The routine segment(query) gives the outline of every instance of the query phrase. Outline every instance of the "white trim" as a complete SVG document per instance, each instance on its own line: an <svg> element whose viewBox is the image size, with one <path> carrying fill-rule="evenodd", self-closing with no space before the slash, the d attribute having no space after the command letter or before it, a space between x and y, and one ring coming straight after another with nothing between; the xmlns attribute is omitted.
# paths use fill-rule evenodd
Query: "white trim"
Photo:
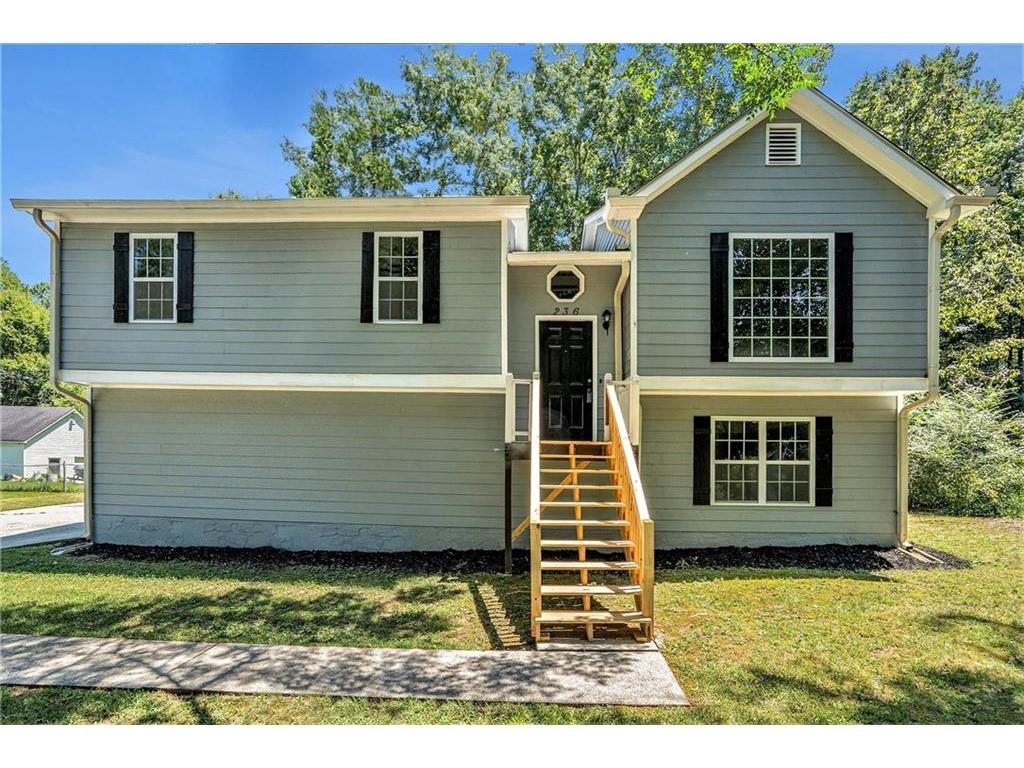
<svg viewBox="0 0 1024 768"><path fill-rule="evenodd" d="M546 290L549 296L556 302L562 304L572 304L579 300L585 292L586 279L584 273L575 266L571 264L560 264L553 267L546 275ZM569 271L576 275L579 280L579 290L573 297L566 299L560 298L556 296L551 287L551 281L554 275L565 271Z"/></svg>
<svg viewBox="0 0 1024 768"><path fill-rule="evenodd" d="M905 394L928 390L928 380L924 377L876 377L842 376L827 377L817 376L644 376L640 378L641 392L646 395L709 395L822 396L872 396Z"/></svg>
<svg viewBox="0 0 1024 768"><path fill-rule="evenodd" d="M834 258L835 248L834 233L735 233L729 232L728 316L729 362L742 364L749 363L794 363L798 364L819 363L834 363ZM734 308L733 283L733 242L734 238L745 239L827 239L829 248L828 265L828 357L735 357L733 351L733 312Z"/></svg>
<svg viewBox="0 0 1024 768"><path fill-rule="evenodd" d="M710 474L710 506L757 506L772 507L781 506L815 507L816 469L816 418L805 416L774 415L774 416L711 416L709 456ZM715 460L715 430L716 422L751 421L758 423L758 496L758 501L717 501L715 497L715 464L733 464L750 465L756 463L752 460ZM776 460L771 462L767 461L767 435L766 424L770 421L779 421L804 422L809 424L808 437L808 459L788 461ZM766 468L769 463L774 464L796 466L808 465L808 502L788 501L768 501L766 492L767 484Z"/></svg>
<svg viewBox="0 0 1024 768"><path fill-rule="evenodd" d="M625 251L596 252L592 251L557 251L555 252L511 252L507 254L507 262L509 266L555 266L570 263L583 267L596 266L618 266L629 261L629 253Z"/></svg>
<svg viewBox="0 0 1024 768"><path fill-rule="evenodd" d="M351 222L355 223L392 222L499 221L503 218L511 218L526 223L530 199L525 196L465 196L460 197L344 198L253 200L95 200L73 199L11 199L14 209L30 212L40 208L45 218L80 223L106 223L123 225L154 222L190 224L260 222L274 223L297 222ZM525 230L521 240L527 242Z"/></svg>
<svg viewBox="0 0 1024 768"><path fill-rule="evenodd" d="M638 342L638 306L639 284L637 234L638 218L633 218L630 222L630 316L629 342L630 354L630 379L636 379L640 376L639 367Z"/></svg>
<svg viewBox="0 0 1024 768"><path fill-rule="evenodd" d="M129 236L129 289L128 306L129 314L128 321L132 324L164 324L177 322L178 252L178 238L177 233L139 233L131 232ZM171 278L161 277L156 278L135 276L135 241L142 239L171 239L173 243L172 274ZM165 283L169 281L172 285L172 317L168 319L135 319L135 285L137 281L142 282Z"/></svg>
<svg viewBox="0 0 1024 768"><path fill-rule="evenodd" d="M423 231L375 231L374 236L373 288L373 324L406 324L419 325L423 324L423 270L424 266L423 241ZM401 276L383 277L379 275L379 241L381 237L402 238L417 238L417 274L415 279L417 286L417 316L415 320L401 319L379 319L379 285L382 280L387 282L404 283L412 282L412 278Z"/></svg>
<svg viewBox="0 0 1024 768"><path fill-rule="evenodd" d="M508 281L509 227L512 226L514 235L515 224L506 219L502 219L500 226L500 297L500 370L501 374L509 374L508 361Z"/></svg>
<svg viewBox="0 0 1024 768"><path fill-rule="evenodd" d="M109 370L60 370L61 380L101 387L184 389L239 389L325 391L460 392L501 393L505 391L505 377L498 373L490 374L321 374L299 373L123 371Z"/></svg>
<svg viewBox="0 0 1024 768"><path fill-rule="evenodd" d="M944 182L901 150L876 133L843 108L815 89L800 89L790 97L787 108L842 146L926 206L948 207L947 200L961 194L957 189ZM767 112L763 111L752 115L742 116L668 169L635 192L634 196L647 198L647 203L662 193L767 117Z"/></svg>
<svg viewBox="0 0 1024 768"><path fill-rule="evenodd" d="M541 322L554 322L569 323L579 321L590 321L592 325L592 374L591 378L592 384L592 439L597 439L598 432L597 413L598 385L597 377L598 363L597 327L598 317L594 315L535 315L535 327L534 342L535 354L534 371L540 374L540 350L539 335Z"/></svg>
<svg viewBox="0 0 1024 768"><path fill-rule="evenodd" d="M802 124L798 122L771 122L766 124L765 129L765 165L770 167L781 166L797 166L801 165L802 150L802 139L801 128ZM796 137L796 144L795 161L771 162L770 153L770 134L774 128L783 129L795 129Z"/></svg>

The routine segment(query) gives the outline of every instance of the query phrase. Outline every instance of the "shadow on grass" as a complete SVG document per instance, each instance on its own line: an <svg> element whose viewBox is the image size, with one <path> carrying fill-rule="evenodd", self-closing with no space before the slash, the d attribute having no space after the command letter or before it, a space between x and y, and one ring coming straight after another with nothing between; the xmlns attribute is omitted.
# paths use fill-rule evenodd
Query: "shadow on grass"
<svg viewBox="0 0 1024 768"><path fill-rule="evenodd" d="M450 620L424 607L392 610L353 591L341 590L307 598L282 597L266 589L245 586L216 595L193 595L182 597L127 598L82 602L24 603L6 607L3 631L15 634L121 637L136 639L182 639L215 642L246 642L280 644L334 644L410 646L436 643L436 636L451 628Z"/></svg>
<svg viewBox="0 0 1024 768"><path fill-rule="evenodd" d="M962 646L997 663L981 668L963 655L940 666L933 663L907 666L900 676L888 679L872 678L870 683L834 668L815 670L814 680L756 667L747 670L754 677L750 689L764 699L798 697L800 708L806 710L846 705L848 719L861 723L930 724L1024 724L1024 627L972 614L953 613L934 616L921 622L926 629L935 633L952 634Z"/></svg>

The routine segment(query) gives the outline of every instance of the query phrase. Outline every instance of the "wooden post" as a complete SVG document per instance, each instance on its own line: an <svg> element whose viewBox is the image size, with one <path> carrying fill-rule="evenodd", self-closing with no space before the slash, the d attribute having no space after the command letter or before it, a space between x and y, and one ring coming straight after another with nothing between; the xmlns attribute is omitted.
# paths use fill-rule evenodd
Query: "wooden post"
<svg viewBox="0 0 1024 768"><path fill-rule="evenodd" d="M506 574L512 574L512 527L512 461L508 444L505 446L505 458L504 479L505 483L504 490L505 549L504 562Z"/></svg>

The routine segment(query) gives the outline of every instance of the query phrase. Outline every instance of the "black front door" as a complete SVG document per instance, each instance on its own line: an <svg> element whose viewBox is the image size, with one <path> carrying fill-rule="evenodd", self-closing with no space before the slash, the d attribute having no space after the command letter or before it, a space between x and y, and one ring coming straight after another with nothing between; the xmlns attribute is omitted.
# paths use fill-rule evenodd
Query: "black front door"
<svg viewBox="0 0 1024 768"><path fill-rule="evenodd" d="M553 321L542 321L539 329L542 418L542 438L553 440L591 440L593 436L593 338L593 327L591 322Z"/></svg>

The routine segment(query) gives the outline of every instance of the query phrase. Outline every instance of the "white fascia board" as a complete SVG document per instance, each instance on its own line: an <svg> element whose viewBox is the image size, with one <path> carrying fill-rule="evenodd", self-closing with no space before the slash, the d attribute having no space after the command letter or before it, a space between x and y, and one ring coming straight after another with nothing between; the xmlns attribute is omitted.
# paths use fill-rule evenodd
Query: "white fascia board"
<svg viewBox="0 0 1024 768"><path fill-rule="evenodd" d="M928 387L927 377L813 377L679 376L640 376L640 388L642 393L652 395L705 395L834 396L853 396L894 395L925 391Z"/></svg>
<svg viewBox="0 0 1024 768"><path fill-rule="evenodd" d="M674 185L691 172L751 129L767 117L767 111L761 111L753 114L742 116L682 158L682 159L636 191L632 196L643 197L650 201Z"/></svg>
<svg viewBox="0 0 1024 768"><path fill-rule="evenodd" d="M991 196L957 195L931 205L925 215L929 218L935 218L940 221L946 218L950 209L955 206L961 206L961 220L982 210L993 203L996 197Z"/></svg>
<svg viewBox="0 0 1024 768"><path fill-rule="evenodd" d="M343 374L274 373L258 372L182 372L146 371L79 370L61 369L60 380L98 387L150 388L173 389L222 389L324 391L491 393L505 392L505 377L499 374Z"/></svg>
<svg viewBox="0 0 1024 768"><path fill-rule="evenodd" d="M45 219L76 223L132 224L137 223L221 223L358 222L498 221L512 219L525 222L528 215L529 197L488 197L360 198L247 200L59 200L11 198L14 209L29 212L40 208Z"/></svg>
<svg viewBox="0 0 1024 768"><path fill-rule="evenodd" d="M960 194L959 190L944 182L904 152L875 132L843 108L816 91L809 89L803 89L793 94L787 106L791 110L905 191L928 208Z"/></svg>
<svg viewBox="0 0 1024 768"><path fill-rule="evenodd" d="M604 252L586 251L555 251L553 252L513 252L508 254L507 259L509 266L557 266L563 264L570 264L578 266L617 266L630 261L629 252L615 251Z"/></svg>

